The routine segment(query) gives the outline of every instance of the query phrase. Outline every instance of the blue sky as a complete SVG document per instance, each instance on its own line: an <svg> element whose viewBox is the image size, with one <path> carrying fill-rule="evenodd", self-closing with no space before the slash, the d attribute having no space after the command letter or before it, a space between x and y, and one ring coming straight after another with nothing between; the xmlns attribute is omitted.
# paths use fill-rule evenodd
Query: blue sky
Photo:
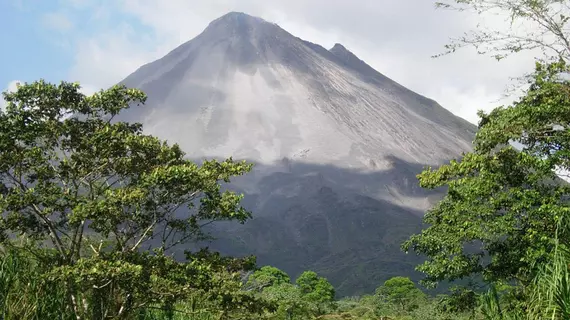
<svg viewBox="0 0 570 320"><path fill-rule="evenodd" d="M0 2L0 39L8 49L2 50L0 62L0 89L5 89L8 84L15 80L29 82L37 80L41 78L51 82L58 82L62 80L86 82L85 85L97 87L110 85L109 81L97 81L90 85L89 78L77 79L82 77L73 71L81 63L89 64L89 61L78 61L80 52L89 42L95 41L95 45L101 45L95 40L111 30L125 26L131 28L133 34L143 34L147 37L153 34L153 29L141 24L140 20L124 12L121 6L113 5L113 1L67 0L19 0ZM141 42L142 36L137 39L131 39L135 42Z"/></svg>
<svg viewBox="0 0 570 320"><path fill-rule="evenodd" d="M525 55L498 64L490 58L478 56L468 50L440 59L431 59L432 55L441 52L449 37L456 36L473 27L478 20L468 16L435 10L431 0L340 0L332 2L327 0L0 0L0 39L3 48L0 55L0 90L4 91L15 80L30 82L42 78L50 82L79 81L87 93L115 84L144 64L160 58L174 48L198 35L211 21L230 11L241 11L275 22L294 35L330 48L338 41L379 71L413 90L436 100L456 114L475 122L477 109L488 110L495 106L511 76L517 76L533 67L532 59Z"/></svg>
<svg viewBox="0 0 570 320"><path fill-rule="evenodd" d="M39 1L33 6L25 6L3 0L0 4L0 37L4 48L1 52L0 67L0 85L4 86L13 80L32 81L42 77L50 81L56 81L64 78L69 67L69 62L73 57L73 53L58 46L52 37L42 24L43 13L53 10L55 2L45 1Z"/></svg>

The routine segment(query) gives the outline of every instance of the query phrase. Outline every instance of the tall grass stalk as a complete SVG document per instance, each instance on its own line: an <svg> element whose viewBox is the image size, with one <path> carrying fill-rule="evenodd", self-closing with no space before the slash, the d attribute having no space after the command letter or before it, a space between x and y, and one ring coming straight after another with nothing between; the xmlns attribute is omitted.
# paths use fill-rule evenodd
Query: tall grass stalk
<svg viewBox="0 0 570 320"><path fill-rule="evenodd" d="M562 238L570 234L570 219L561 219L557 226L554 251L552 258L548 263L540 267L536 278L533 284L530 297L528 315L534 319L550 319L554 320L561 319L570 319L570 251L566 243L569 240Z"/></svg>
<svg viewBox="0 0 570 320"><path fill-rule="evenodd" d="M64 320L71 319L65 312L66 302L66 297L65 292L59 285L52 283L48 283L41 280L42 269L35 260L30 258L26 253L12 249L0 248L0 314L4 320L16 319L20 320L35 319L60 319Z"/></svg>
<svg viewBox="0 0 570 320"><path fill-rule="evenodd" d="M483 315L486 320L507 320L516 319L539 320L570 320L570 250L567 243L570 239L566 239L570 233L570 220L566 217L559 221L556 230L554 238L554 245L550 261L536 267L537 271L535 278L529 287L524 289L528 294L525 304L525 310L510 310L506 313L502 308L499 295L492 284L487 294L482 296L481 305L481 310Z"/></svg>

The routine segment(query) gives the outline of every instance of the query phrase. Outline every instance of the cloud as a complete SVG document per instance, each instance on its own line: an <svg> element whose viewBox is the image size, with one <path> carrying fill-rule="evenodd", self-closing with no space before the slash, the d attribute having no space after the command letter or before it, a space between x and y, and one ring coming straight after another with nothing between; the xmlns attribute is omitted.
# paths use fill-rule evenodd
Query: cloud
<svg viewBox="0 0 570 320"><path fill-rule="evenodd" d="M43 15L42 18L42 24L46 27L53 30L60 32L67 32L73 28L74 26L73 22L67 17L67 15L61 12L51 12Z"/></svg>
<svg viewBox="0 0 570 320"><path fill-rule="evenodd" d="M533 53L526 53L498 62L488 57L478 55L472 50L466 49L451 55L435 59L430 56L441 52L450 37L459 36L464 32L475 27L481 18L468 13L435 10L433 1L358 0L333 2L322 0L213 0L209 1L185 0L156 1L152 0L124 0L108 1L64 0L81 4L81 9L91 12L91 23L103 26L96 32L77 38L75 45L75 60L69 75L70 79L98 88L107 87L121 80L141 66L161 57L177 46L198 35L210 21L230 11L242 11L277 23L294 35L329 48L336 42L340 42L380 72L411 89L436 100L446 108L472 122L477 122L476 113L478 109L489 110L497 105L511 77L522 75L533 67ZM505 23L501 18L485 19L486 26L494 28Z"/></svg>
<svg viewBox="0 0 570 320"><path fill-rule="evenodd" d="M64 0L66 3L74 8L84 8L92 4L92 1L90 0Z"/></svg>
<svg viewBox="0 0 570 320"><path fill-rule="evenodd" d="M17 90L17 86L21 83L23 83L23 82L18 80L14 80L10 82L9 82L5 89L1 91L4 92L13 92ZM6 105L7 104L2 95L1 97L0 95L0 109L4 109Z"/></svg>
<svg viewBox="0 0 570 320"><path fill-rule="evenodd" d="M90 96L99 91L99 88L91 86L92 85L81 84L81 88L79 90L81 93L87 96Z"/></svg>
<svg viewBox="0 0 570 320"><path fill-rule="evenodd" d="M75 60L70 72L69 77L72 81L78 81L82 84L99 88L104 88L112 85L118 82L141 66L159 57L161 54L153 54L156 50L150 45L143 45L132 39L136 37L136 32L129 25L123 24L115 27L115 29L102 32L91 38L78 39L76 47Z"/></svg>
<svg viewBox="0 0 570 320"><path fill-rule="evenodd" d="M15 92L16 91L18 86L23 83L22 81L18 80L12 80L8 85L5 91L11 92Z"/></svg>

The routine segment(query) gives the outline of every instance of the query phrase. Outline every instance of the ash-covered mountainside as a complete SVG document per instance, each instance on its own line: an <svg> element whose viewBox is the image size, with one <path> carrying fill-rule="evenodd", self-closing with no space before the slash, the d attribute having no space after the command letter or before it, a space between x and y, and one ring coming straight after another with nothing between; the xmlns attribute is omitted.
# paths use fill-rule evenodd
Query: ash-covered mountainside
<svg viewBox="0 0 570 320"><path fill-rule="evenodd" d="M257 254L259 264L272 264L294 275L305 269L312 269L329 277L341 295L357 293L373 289L389 276L412 270L417 259L399 252L400 242L421 226L420 217L441 195L419 189L415 175L426 165L434 165L451 159L470 149L476 127L449 112L434 101L409 90L376 71L338 43L330 50L295 37L275 24L235 11L214 20L201 34L172 51L162 58L143 66L121 82L127 86L142 89L148 96L146 107L129 109L119 120L142 122L147 132L180 144L192 159L233 157L257 163L254 173L236 180L233 187L247 194L244 203L256 217L244 226L225 223L213 232L220 238L210 246L230 254Z"/></svg>

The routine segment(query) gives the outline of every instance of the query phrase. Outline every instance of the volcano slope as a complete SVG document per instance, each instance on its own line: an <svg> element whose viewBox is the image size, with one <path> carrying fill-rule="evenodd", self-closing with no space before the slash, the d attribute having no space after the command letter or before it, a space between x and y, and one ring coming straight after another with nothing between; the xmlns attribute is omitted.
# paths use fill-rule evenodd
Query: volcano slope
<svg viewBox="0 0 570 320"><path fill-rule="evenodd" d="M255 217L244 225L221 223L211 230L217 239L207 245L226 254L239 255L256 254L260 265L271 264L295 276L304 270L311 269L329 278L341 296L369 292L393 275L407 275L418 278L413 269L419 258L401 253L399 246L404 239L421 228L421 215L441 197L441 192L429 192L420 188L415 177L425 165L436 165L457 157L470 149L476 127L446 110L434 101L409 90L373 69L339 43L329 50L294 36L273 23L243 13L231 12L211 22L201 34L175 49L162 58L141 67L121 82L129 87L142 89L148 96L146 107L128 109L117 120L142 122L146 132L180 145L196 162L206 158L224 158L245 159L256 164L253 172L234 181L231 187L245 193L244 204Z"/></svg>

